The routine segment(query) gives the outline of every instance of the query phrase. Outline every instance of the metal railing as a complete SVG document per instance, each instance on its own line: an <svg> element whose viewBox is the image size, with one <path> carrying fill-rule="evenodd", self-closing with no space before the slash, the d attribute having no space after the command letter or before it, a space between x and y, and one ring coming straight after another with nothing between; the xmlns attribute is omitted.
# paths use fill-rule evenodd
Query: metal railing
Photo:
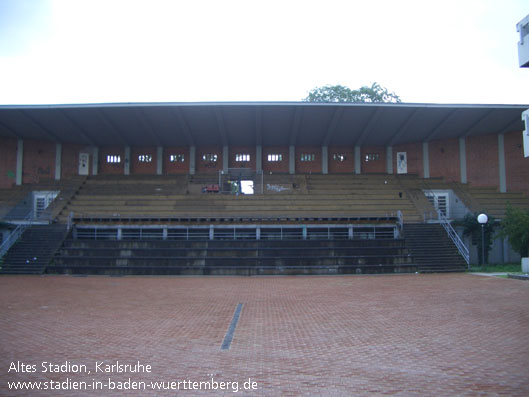
<svg viewBox="0 0 529 397"><path fill-rule="evenodd" d="M398 236L395 232L396 226L341 225L265 225L203 226L182 226L178 227L167 225L147 226L73 226L73 239L104 240L339 240L362 239L394 239Z"/></svg>
<svg viewBox="0 0 529 397"><path fill-rule="evenodd" d="M28 227L32 225L34 219L33 216L33 211L30 211L27 215L23 222L16 227L9 235L7 239L0 245L0 258L4 256L11 247L17 242L20 237Z"/></svg>
<svg viewBox="0 0 529 397"><path fill-rule="evenodd" d="M464 243L460 237L452 226L448 218L438 209L436 209L437 215L437 219L457 248L459 252L469 266L470 260L470 256L468 247ZM427 183L423 181L424 191L430 195L435 196L435 194L431 188L429 187ZM428 218L424 213L424 220L426 224L427 218L433 220L431 211Z"/></svg>
<svg viewBox="0 0 529 397"><path fill-rule="evenodd" d="M397 232L398 236L400 236L403 229L404 223L403 219L403 215L401 211L399 209L397 212Z"/></svg>
<svg viewBox="0 0 529 397"><path fill-rule="evenodd" d="M34 192L29 193L22 201L30 202L30 209L22 219L17 218L16 214L6 218L18 223L14 230L10 233L8 237L0 246L0 258L4 256L9 250L18 240L27 228L35 223L42 222L49 222L51 219L51 213L49 209L51 205L60 192L58 191L48 191L43 197L46 206L39 214L34 207ZM72 227L73 214L71 214L72 219L68 218L68 230Z"/></svg>
<svg viewBox="0 0 529 397"><path fill-rule="evenodd" d="M468 266L470 263L470 257L469 250L461 239L457 233L453 228L447 218L438 210L438 218L441 224L446 231L448 235L454 243L458 249L458 250L465 260Z"/></svg>
<svg viewBox="0 0 529 397"><path fill-rule="evenodd" d="M44 199L45 207L40 213L36 213L35 209L35 218L44 221L49 221L52 219L53 205L55 200L59 195L61 191L47 191L45 195L40 197Z"/></svg>

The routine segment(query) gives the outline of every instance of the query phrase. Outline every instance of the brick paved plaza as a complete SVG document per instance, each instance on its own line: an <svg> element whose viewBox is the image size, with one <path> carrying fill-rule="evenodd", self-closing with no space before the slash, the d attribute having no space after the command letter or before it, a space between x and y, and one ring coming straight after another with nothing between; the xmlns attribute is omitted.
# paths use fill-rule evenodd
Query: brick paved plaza
<svg viewBox="0 0 529 397"><path fill-rule="evenodd" d="M134 395L185 396L255 395L260 396L332 396L385 395L414 396L490 395L529 396L529 282L463 274L382 276L222 278L21 276L0 278L0 396ZM220 350L239 302L243 304L229 350ZM37 381L45 391L10 391L7 382ZM154 391L155 387L171 387L176 390ZM121 388L145 387L145 390L117 390ZM132 365L124 370L115 363ZM87 390L71 390L77 386ZM212 386L217 390L202 390Z"/></svg>

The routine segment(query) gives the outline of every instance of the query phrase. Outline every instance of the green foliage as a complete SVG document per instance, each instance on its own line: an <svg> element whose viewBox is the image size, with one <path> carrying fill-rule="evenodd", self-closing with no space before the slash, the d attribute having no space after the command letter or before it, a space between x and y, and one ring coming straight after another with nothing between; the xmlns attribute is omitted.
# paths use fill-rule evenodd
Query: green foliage
<svg viewBox="0 0 529 397"><path fill-rule="evenodd" d="M480 263L488 263L490 250L492 246L495 224L495 219L494 217L483 212L477 212L473 214L466 214L461 223L460 223L464 228L463 235L467 236L471 236L473 240L477 241L478 258ZM482 227L477 220L478 214L485 213L488 217L488 222L483 226L485 246L485 261L483 262L482 253L483 249Z"/></svg>
<svg viewBox="0 0 529 397"><path fill-rule="evenodd" d="M509 204L507 204L506 214L504 219L501 224L502 228L499 234L503 238L507 237L513 249L519 253L523 257L529 257L529 211L513 207Z"/></svg>
<svg viewBox="0 0 529 397"><path fill-rule="evenodd" d="M521 269L520 263L511 263L507 264L502 264L488 265L487 267L477 266L472 266L469 272L475 272L498 273L519 273Z"/></svg>
<svg viewBox="0 0 529 397"><path fill-rule="evenodd" d="M400 97L394 93L390 93L387 89L374 82L371 86L372 87L364 86L357 90L352 90L349 88L341 85L317 87L312 90L304 100L308 102L401 102Z"/></svg>

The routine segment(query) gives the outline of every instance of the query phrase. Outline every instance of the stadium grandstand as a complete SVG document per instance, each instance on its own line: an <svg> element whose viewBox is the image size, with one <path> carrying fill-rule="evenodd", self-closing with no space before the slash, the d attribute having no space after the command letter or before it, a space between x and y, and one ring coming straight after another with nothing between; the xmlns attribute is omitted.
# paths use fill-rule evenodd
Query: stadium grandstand
<svg viewBox="0 0 529 397"><path fill-rule="evenodd" d="M521 114L529 105L453 105L386 103L172 103L0 106L0 165L1 273L228 275L383 273L464 271L477 258L476 245L452 222L479 210L502 220L507 203L529 210L529 159L524 157ZM500 263L517 259L506 241L496 241L490 259Z"/></svg>

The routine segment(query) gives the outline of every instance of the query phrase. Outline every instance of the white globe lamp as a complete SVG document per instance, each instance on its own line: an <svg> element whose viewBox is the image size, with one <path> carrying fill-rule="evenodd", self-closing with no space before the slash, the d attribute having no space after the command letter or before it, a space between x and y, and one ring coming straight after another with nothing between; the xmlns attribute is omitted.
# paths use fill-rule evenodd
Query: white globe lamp
<svg viewBox="0 0 529 397"><path fill-rule="evenodd" d="M481 225L482 235L482 265L486 264L485 263L485 250L484 231L484 227L485 225L488 221L488 216L483 213L478 215L477 220L480 225Z"/></svg>

